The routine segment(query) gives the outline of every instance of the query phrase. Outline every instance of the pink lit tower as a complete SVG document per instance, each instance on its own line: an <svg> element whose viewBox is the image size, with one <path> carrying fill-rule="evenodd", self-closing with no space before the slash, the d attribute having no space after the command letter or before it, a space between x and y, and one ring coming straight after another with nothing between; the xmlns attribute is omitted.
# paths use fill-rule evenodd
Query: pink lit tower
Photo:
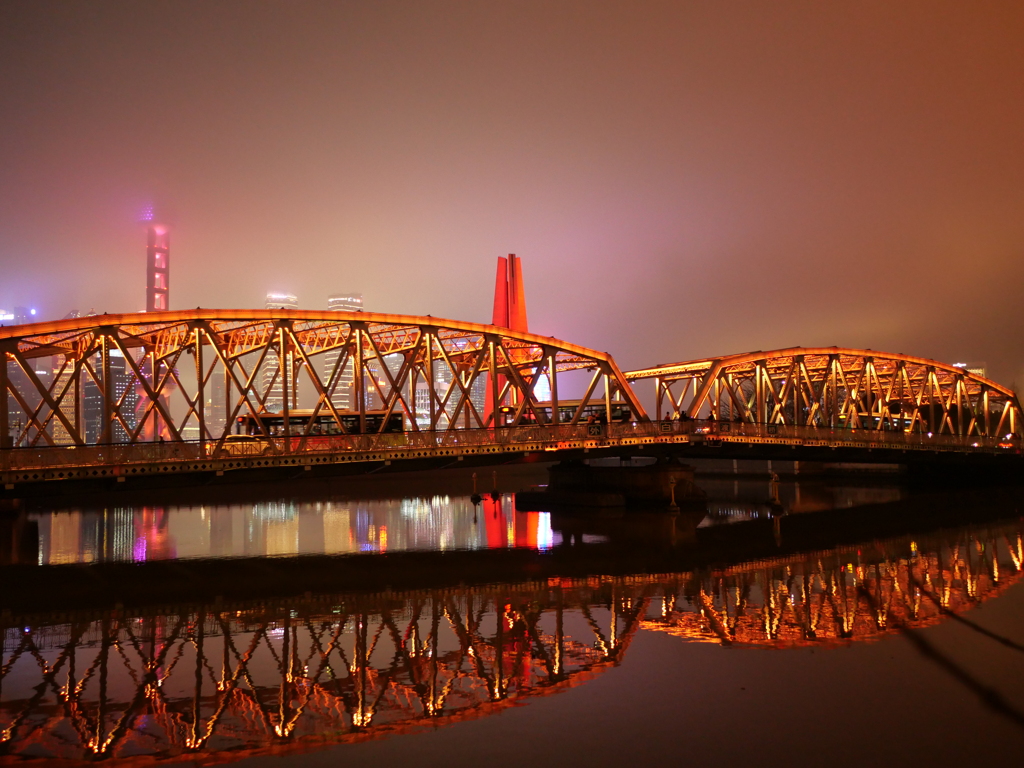
<svg viewBox="0 0 1024 768"><path fill-rule="evenodd" d="M147 275L146 312L157 312L169 309L169 233L167 227L156 223L154 219L153 207L148 207L142 217L147 224Z"/></svg>

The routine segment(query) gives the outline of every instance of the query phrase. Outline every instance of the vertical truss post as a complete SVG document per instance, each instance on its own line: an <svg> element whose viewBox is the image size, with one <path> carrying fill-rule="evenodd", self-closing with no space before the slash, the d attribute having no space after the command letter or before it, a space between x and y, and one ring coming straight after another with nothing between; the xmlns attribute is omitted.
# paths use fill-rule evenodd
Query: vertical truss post
<svg viewBox="0 0 1024 768"><path fill-rule="evenodd" d="M5 348L0 348L0 449L5 449L13 447L9 430L9 416L8 409L9 405L8 392L9 377L8 372L8 354Z"/></svg>
<svg viewBox="0 0 1024 768"><path fill-rule="evenodd" d="M408 370L409 396L408 402L411 410L411 425L414 430L418 431L418 425L419 409L416 400L416 394L420 372L416 362L416 349L406 352L406 360L405 364Z"/></svg>
<svg viewBox="0 0 1024 768"><path fill-rule="evenodd" d="M956 433L959 437L964 435L964 425L963 388L962 376L957 375L954 379L953 386L954 394L953 403L956 407L957 415Z"/></svg>
<svg viewBox="0 0 1024 768"><path fill-rule="evenodd" d="M73 409L74 426L77 438L75 442L80 445L85 443L82 428L82 391L81 360L76 358L73 363L72 370L72 383L73 387L72 392L73 399L72 403Z"/></svg>
<svg viewBox="0 0 1024 768"><path fill-rule="evenodd" d="M197 381L197 401L198 405L197 414L199 428L201 455L205 456L205 445L207 437L205 411L206 407L205 388L204 384L205 370L203 359L202 329L197 326L194 330L195 358Z"/></svg>
<svg viewBox="0 0 1024 768"><path fill-rule="evenodd" d="M364 364L363 339L364 328L362 323L354 326L355 334L355 357L354 370L355 376L354 381L356 393L359 418L359 434L366 434L366 416Z"/></svg>
<svg viewBox="0 0 1024 768"><path fill-rule="evenodd" d="M755 419L757 423L762 424L766 423L766 398L764 388L764 383L765 373L763 369L763 361L757 361L754 363L755 381L755 396L756 400L755 405Z"/></svg>
<svg viewBox="0 0 1024 768"><path fill-rule="evenodd" d="M836 379L836 369L838 365L838 356L834 355L830 355L829 360L829 371L827 384L824 388L824 394L823 399L828 412L829 426L833 429L837 427L838 421L838 397Z"/></svg>
<svg viewBox="0 0 1024 768"><path fill-rule="evenodd" d="M196 620L195 657L195 670L194 677L195 685L193 695L192 710L191 748L198 748L202 743L201 723L202 719L202 696L203 668L205 660L204 648L205 642L205 624L206 616L204 608L200 608ZM224 643L226 647L229 641L225 638Z"/></svg>
<svg viewBox="0 0 1024 768"><path fill-rule="evenodd" d="M928 426L928 431L937 434L941 434L943 423L936 428L935 423L934 384L935 371L933 367L929 366L926 370L926 387L928 395L928 411L929 415Z"/></svg>
<svg viewBox="0 0 1024 768"><path fill-rule="evenodd" d="M984 416L982 428L985 436L991 436L992 433L989 394L989 390L987 386L983 386L981 400Z"/></svg>
<svg viewBox="0 0 1024 768"><path fill-rule="evenodd" d="M108 444L112 442L112 428L113 412L111 407L113 400L113 389L110 371L110 346L109 331L105 329L101 337L101 365L102 387L101 391L102 411L102 421L99 442L103 444Z"/></svg>
<svg viewBox="0 0 1024 768"><path fill-rule="evenodd" d="M289 377L290 363L287 351L287 339L283 325L279 325L277 330L278 340L278 359L280 383L282 395L282 403L283 433L286 443L286 451L288 450L290 434L290 396Z"/></svg>
<svg viewBox="0 0 1024 768"><path fill-rule="evenodd" d="M488 344L489 362L490 372L489 379L491 386L491 391L490 395L491 399L492 424L494 428L498 428L500 416L500 401L499 384L497 372L497 357L495 341L493 337L488 337Z"/></svg>
<svg viewBox="0 0 1024 768"><path fill-rule="evenodd" d="M896 366L894 371L898 384L897 398L900 405L899 422L899 431L904 432L906 427L904 413L905 395L906 363L903 361L899 361Z"/></svg>
<svg viewBox="0 0 1024 768"><path fill-rule="evenodd" d="M551 423L557 426L560 422L557 381L556 364L556 357L557 353L548 351L548 364L551 395Z"/></svg>
<svg viewBox="0 0 1024 768"><path fill-rule="evenodd" d="M656 420L660 421L663 416L662 410L663 406L663 386L661 377L655 377L656 399Z"/></svg>
<svg viewBox="0 0 1024 768"><path fill-rule="evenodd" d="M559 585L556 595L556 617L554 673L559 679L562 676L564 667L564 640L565 636L564 629L564 596L562 587Z"/></svg>
<svg viewBox="0 0 1024 768"><path fill-rule="evenodd" d="M612 422L611 401L611 378L610 373L606 370L604 373L604 399L606 415L606 424L610 426Z"/></svg>
<svg viewBox="0 0 1024 768"><path fill-rule="evenodd" d="M434 363L434 346L438 341L435 333L435 329L429 328L425 330L427 334L426 361L427 387L428 393L429 411L428 413L430 428L432 432L436 430L438 417L436 403Z"/></svg>
<svg viewBox="0 0 1024 768"><path fill-rule="evenodd" d="M405 383L399 382L399 386L407 386L407 394L406 401L411 420L410 429L413 431L419 431L419 426L417 420L416 393L416 385L418 377L418 370L416 366L416 358L419 346L417 341L417 345L405 352L403 356L403 364L406 375Z"/></svg>
<svg viewBox="0 0 1024 768"><path fill-rule="evenodd" d="M231 407L232 399L232 377L229 369L230 359L225 353L223 363L223 369L222 374L224 381L223 389L224 399L223 405L224 411L224 427L222 437L231 433L234 427L230 422L232 418L232 411ZM217 343L215 338L212 343Z"/></svg>
<svg viewBox="0 0 1024 768"><path fill-rule="evenodd" d="M146 391L146 404L142 411L141 418L141 423L137 426L138 438L143 441L157 441L159 437L159 426L158 417L159 413L153 400ZM157 393L156 357L155 348L151 345L147 345L144 349L144 353L138 364L141 376L145 378L151 392ZM81 413L80 408L81 403L80 386L76 390L76 423L79 427L79 431L84 440L80 417ZM76 374L76 385L80 384L82 376Z"/></svg>

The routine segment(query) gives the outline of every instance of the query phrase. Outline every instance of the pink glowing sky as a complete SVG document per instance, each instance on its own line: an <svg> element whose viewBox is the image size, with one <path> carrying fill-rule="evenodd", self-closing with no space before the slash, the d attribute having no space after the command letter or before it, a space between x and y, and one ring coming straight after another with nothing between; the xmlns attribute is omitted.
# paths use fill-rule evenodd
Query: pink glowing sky
<svg viewBox="0 0 1024 768"><path fill-rule="evenodd" d="M148 202L172 228L171 307L258 307L269 290L295 292L305 308L325 308L329 292L363 291L367 309L488 321L496 256L512 252L522 256L531 330L612 352L624 368L755 349L836 344L988 364L990 376L1024 386L1022 285L1024 269L1024 3L922 1L841 3L727 2L199 2L2 3L0 12L0 307L35 306L47 320L71 310L132 311L144 306L144 235L138 216Z"/></svg>

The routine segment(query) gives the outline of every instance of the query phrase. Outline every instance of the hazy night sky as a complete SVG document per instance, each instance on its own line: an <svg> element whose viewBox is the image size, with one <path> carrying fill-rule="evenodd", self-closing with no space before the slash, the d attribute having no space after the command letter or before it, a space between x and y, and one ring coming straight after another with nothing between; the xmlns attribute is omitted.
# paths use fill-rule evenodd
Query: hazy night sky
<svg viewBox="0 0 1024 768"><path fill-rule="evenodd" d="M523 258L531 330L611 352L625 368L704 356L794 345L844 345L906 352L948 361L986 361L993 378L1024 386L1020 289L1024 282L1024 6L1021 2L512 2L0 2L0 307L35 306L46 320L72 310L135 311L144 306L144 232L137 215L151 201L172 227L171 307L261 307L267 290L292 290L303 307L323 309L329 292L363 291L367 309L489 322L495 258L512 251Z"/></svg>

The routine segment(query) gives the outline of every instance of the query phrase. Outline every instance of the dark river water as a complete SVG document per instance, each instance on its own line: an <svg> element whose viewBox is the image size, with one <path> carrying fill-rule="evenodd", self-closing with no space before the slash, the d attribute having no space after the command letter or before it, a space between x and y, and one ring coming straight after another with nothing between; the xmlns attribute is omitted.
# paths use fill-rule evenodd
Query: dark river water
<svg viewBox="0 0 1024 768"><path fill-rule="evenodd" d="M672 764L703 766L1019 765L1024 746L1024 491L1012 487L929 491L861 478L809 478L772 485L766 477L697 477L708 498L679 512L599 510L519 511L515 491L545 480L543 468L480 472L478 504L468 472L160 494L157 498L85 498L55 505L30 504L0 519L0 630L0 765L155 764L518 766Z"/></svg>

